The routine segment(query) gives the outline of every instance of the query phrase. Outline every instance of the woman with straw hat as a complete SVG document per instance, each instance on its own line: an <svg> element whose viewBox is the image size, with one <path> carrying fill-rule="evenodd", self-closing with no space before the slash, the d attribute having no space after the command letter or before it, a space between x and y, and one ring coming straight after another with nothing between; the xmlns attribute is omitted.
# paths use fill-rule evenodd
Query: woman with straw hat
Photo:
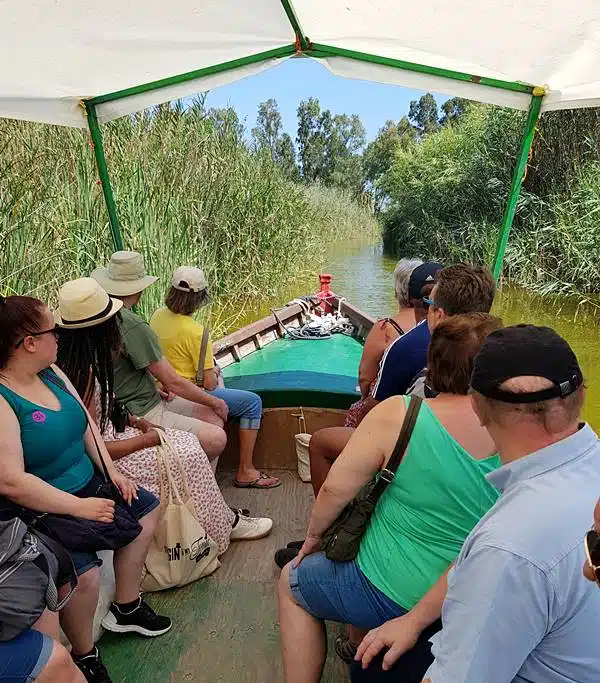
<svg viewBox="0 0 600 683"><path fill-rule="evenodd" d="M157 278L147 274L142 255L132 251L120 251L113 254L107 268L96 268L91 275L111 297L117 298L124 303L118 323L122 339L121 351L115 365L114 391L117 400L133 415L164 427L170 427L195 434L210 460L215 461L224 449L227 441L223 426L228 414L227 404L178 375L164 356L158 340L146 322L131 309L139 303L144 291L155 282ZM171 400L163 400L155 382L159 382Z"/></svg>
<svg viewBox="0 0 600 683"><path fill-rule="evenodd" d="M97 282L89 277L66 283L60 290L57 317L59 328L58 363L83 398L91 414L101 429L108 451L118 470L138 485L158 495L161 490L156 449L160 442L157 427L145 420L128 416L118 432L111 419L114 414L114 370L113 359L120 354L121 341L116 310L122 310L120 300L110 298ZM181 458L197 516L209 536L216 542L219 554L226 552L231 540L252 540L267 535L272 527L272 520L265 518L250 518L238 510L232 510L225 501L217 484L208 459L194 435L178 430L166 429L169 440ZM65 318L80 320L84 316L87 324L75 327L65 324ZM182 485L179 469L173 464L173 478ZM116 305L109 314L104 314L107 299Z"/></svg>

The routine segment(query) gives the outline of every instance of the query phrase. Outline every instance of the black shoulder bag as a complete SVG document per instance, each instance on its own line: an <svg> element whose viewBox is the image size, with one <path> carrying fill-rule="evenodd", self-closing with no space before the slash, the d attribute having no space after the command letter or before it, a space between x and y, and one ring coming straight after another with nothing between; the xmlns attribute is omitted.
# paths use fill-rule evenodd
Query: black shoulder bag
<svg viewBox="0 0 600 683"><path fill-rule="evenodd" d="M402 460L408 446L418 415L423 399L412 395L395 448L387 464L372 481L365 485L351 502L347 504L338 517L324 534L322 542L322 548L327 558L333 561L345 562L354 560L358 553L361 541L377 503L389 484L393 481L396 471Z"/></svg>

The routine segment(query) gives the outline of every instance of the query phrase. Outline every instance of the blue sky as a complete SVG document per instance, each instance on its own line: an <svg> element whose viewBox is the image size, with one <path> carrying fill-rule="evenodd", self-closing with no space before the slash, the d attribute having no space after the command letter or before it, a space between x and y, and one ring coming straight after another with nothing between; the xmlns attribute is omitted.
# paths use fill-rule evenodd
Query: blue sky
<svg viewBox="0 0 600 683"><path fill-rule="evenodd" d="M329 109L334 113L358 114L366 128L368 141L373 139L387 119L399 120L408 110L410 101L419 98L424 92L401 87L341 78L333 75L324 67L310 59L291 59L278 66L260 74L219 88L209 93L206 104L210 107L233 106L242 120L246 119L246 128L251 129L255 124L257 108L260 103L270 98L276 99L281 113L284 130L296 139L296 112L299 102L312 96L319 99L322 109ZM440 104L447 97L435 95Z"/></svg>

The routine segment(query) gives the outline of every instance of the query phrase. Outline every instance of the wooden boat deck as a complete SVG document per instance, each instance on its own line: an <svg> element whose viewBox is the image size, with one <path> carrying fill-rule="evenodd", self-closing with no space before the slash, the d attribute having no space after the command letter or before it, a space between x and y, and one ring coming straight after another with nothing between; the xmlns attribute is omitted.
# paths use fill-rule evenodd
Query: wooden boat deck
<svg viewBox="0 0 600 683"><path fill-rule="evenodd" d="M173 617L174 625L170 633L157 639L146 639L131 635L104 634L100 644L105 662L115 683L185 683L202 681L208 683L277 683L283 680L279 650L277 606L275 586L279 571L273 561L274 551L289 541L302 538L313 498L311 485L302 483L294 470L272 471L283 480L281 487L268 491L241 490L233 488L233 472L219 472L217 476L226 499L232 506L247 507L255 514L272 516L275 524L272 532L267 538L256 541L233 543L222 559L222 566L213 575L181 589L148 595L149 602L158 610ZM322 682L337 683L348 679L345 667L336 656L331 647ZM329 628L330 644L341 627L332 624Z"/></svg>

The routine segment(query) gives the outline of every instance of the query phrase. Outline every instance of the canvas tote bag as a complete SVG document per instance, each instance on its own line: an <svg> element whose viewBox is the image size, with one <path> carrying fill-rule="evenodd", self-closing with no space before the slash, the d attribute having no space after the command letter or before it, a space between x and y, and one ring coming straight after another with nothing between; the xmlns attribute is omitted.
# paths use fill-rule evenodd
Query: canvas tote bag
<svg viewBox="0 0 600 683"><path fill-rule="evenodd" d="M160 497L161 516L147 555L142 586L143 591L156 591L185 585L214 572L220 565L216 544L207 534L197 517L181 459L163 432L159 430L161 444L156 448L157 456L157 465L161 484ZM172 465L178 469L184 490L180 492L171 470Z"/></svg>

